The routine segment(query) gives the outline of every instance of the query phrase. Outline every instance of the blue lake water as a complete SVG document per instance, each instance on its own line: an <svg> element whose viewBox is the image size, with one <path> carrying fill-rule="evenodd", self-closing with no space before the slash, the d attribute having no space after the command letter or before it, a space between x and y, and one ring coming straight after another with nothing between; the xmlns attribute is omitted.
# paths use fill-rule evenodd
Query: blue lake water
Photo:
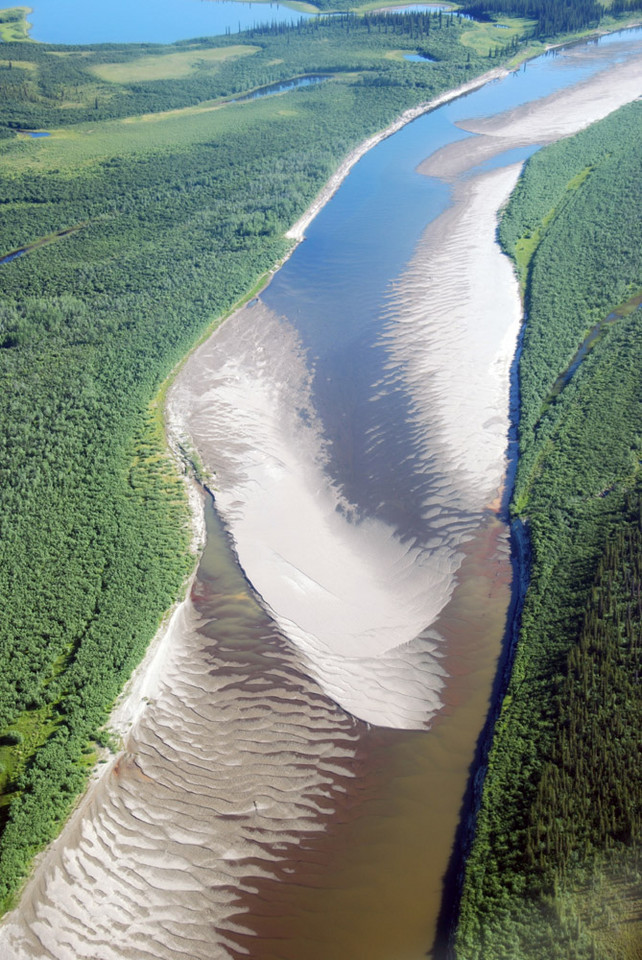
<svg viewBox="0 0 642 960"><path fill-rule="evenodd" d="M32 25L31 39L44 42L67 44L87 44L119 42L143 42L170 43L180 40L238 32L266 22L295 23L308 16L279 3L247 3L230 0L112 0L108 3L77 0L34 0L28 20Z"/></svg>
<svg viewBox="0 0 642 960"><path fill-rule="evenodd" d="M323 82L329 78L325 75L310 75L303 77L299 77L289 80L271 84L261 87L242 97L233 99L229 102L239 103L287 92L297 88L316 85Z"/></svg>
<svg viewBox="0 0 642 960"><path fill-rule="evenodd" d="M424 13L438 11L447 12L450 8L444 4L410 4L406 5L382 8L389 12L398 13L415 12Z"/></svg>

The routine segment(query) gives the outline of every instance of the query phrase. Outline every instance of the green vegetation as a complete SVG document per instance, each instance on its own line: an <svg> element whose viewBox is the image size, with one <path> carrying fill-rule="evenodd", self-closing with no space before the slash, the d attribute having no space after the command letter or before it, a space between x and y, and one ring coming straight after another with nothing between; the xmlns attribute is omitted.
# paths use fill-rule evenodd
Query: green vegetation
<svg viewBox="0 0 642 960"><path fill-rule="evenodd" d="M383 105L388 110L395 94L399 108L418 102L483 70L488 64L487 51L477 55L461 46L462 31L470 35L471 25L453 16L423 13L382 15L373 13L362 17L348 15L308 21L293 28L266 26L240 35L166 45L78 47L56 48L38 44L5 43L0 71L0 92L3 104L0 129L7 136L12 129L45 129L178 110L204 103L220 101L252 89L307 74L332 73L352 85L386 88ZM392 47L410 52L420 49L437 62L429 67L391 61L384 54ZM242 47L253 53L239 57Z"/></svg>
<svg viewBox="0 0 642 960"><path fill-rule="evenodd" d="M195 71L215 69L224 61L259 52L259 47L238 44L223 48L212 47L208 49L194 48L170 53L144 56L121 63L99 63L91 69L99 78L111 82L126 84L158 80L178 79L189 75Z"/></svg>
<svg viewBox="0 0 642 960"><path fill-rule="evenodd" d="M25 20L30 8L24 7L15 7L6 9L0 10L0 41L4 42L21 41L28 39L29 24Z"/></svg>
<svg viewBox="0 0 642 960"><path fill-rule="evenodd" d="M108 742L103 727L114 700L181 587L190 568L188 515L180 479L166 453L155 397L169 372L213 322L244 297L288 250L284 235L352 146L389 124L399 113L477 75L515 51L531 24L514 21L506 45L487 50L488 28L445 14L348 15L287 27L267 27L236 36L163 45L60 47L11 41L20 22L9 11L4 22L0 82L0 257L25 247L30 252L0 266L0 470L4 500L0 524L0 903L9 904L33 856L57 831L83 785L97 745ZM229 99L259 87L306 74L327 74L328 81L276 97L234 104ZM417 65L403 61L402 53L421 51L435 62ZM23 130L48 130L52 136L34 141Z"/></svg>
<svg viewBox="0 0 642 960"><path fill-rule="evenodd" d="M467 866L456 949L457 960L633 960L638 957L642 935L640 760L642 608L640 604L642 416L642 314L638 307L642 285L642 103L636 102L585 132L533 156L501 224L501 241L522 266L528 319L520 368L521 405L520 452L513 511L528 530L532 551L531 573L511 676L492 742L476 835ZM588 332L622 304L616 319L604 325L575 373L560 387L558 377L566 370Z"/></svg>
<svg viewBox="0 0 642 960"><path fill-rule="evenodd" d="M288 250L284 235L351 148L392 121L401 111L486 70L489 62L461 44L463 25L447 16L339 17L296 29L267 29L231 38L158 46L51 47L37 44L4 43L0 74L4 139L0 143L0 256L27 247L30 252L0 266L0 471L4 500L0 524L0 827L0 901L9 904L35 852L55 834L84 783L112 703L181 588L190 567L188 515L180 479L166 453L155 397L169 372L213 322L247 294ZM330 75L325 83L250 103L225 103L232 95L307 72ZM388 51L425 49L437 62L426 67L386 58ZM46 129L52 136L35 140L15 130Z"/></svg>

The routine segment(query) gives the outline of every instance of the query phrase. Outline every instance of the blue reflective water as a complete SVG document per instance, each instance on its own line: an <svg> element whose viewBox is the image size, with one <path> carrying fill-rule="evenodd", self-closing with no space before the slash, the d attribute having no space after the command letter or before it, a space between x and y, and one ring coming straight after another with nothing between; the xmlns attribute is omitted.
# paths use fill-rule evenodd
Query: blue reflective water
<svg viewBox="0 0 642 960"><path fill-rule="evenodd" d="M413 4L382 8L389 12L398 13L415 12L424 13L437 11L441 10L442 12L447 11L451 8L444 4L425 4L417 3Z"/></svg>
<svg viewBox="0 0 642 960"><path fill-rule="evenodd" d="M45 42L67 44L91 44L111 42L145 42L168 43L184 39L238 32L263 23L295 23L308 16L278 3L246 3L229 0L110 0L106 2L87 0L34 0L28 20L32 24L31 39Z"/></svg>
<svg viewBox="0 0 642 960"><path fill-rule="evenodd" d="M328 79L327 75L309 75L311 76L300 77L267 85L257 89L250 93L242 97L234 99L228 102L236 103L240 103L289 91L300 87L304 87L318 84Z"/></svg>
<svg viewBox="0 0 642 960"><path fill-rule="evenodd" d="M0 258L0 264L8 263L21 256L25 254L28 251L25 249L20 249L22 250L15 251L7 255Z"/></svg>
<svg viewBox="0 0 642 960"><path fill-rule="evenodd" d="M434 58L429 56L425 56L418 54L404 54L404 60L411 62L425 63L434 62Z"/></svg>

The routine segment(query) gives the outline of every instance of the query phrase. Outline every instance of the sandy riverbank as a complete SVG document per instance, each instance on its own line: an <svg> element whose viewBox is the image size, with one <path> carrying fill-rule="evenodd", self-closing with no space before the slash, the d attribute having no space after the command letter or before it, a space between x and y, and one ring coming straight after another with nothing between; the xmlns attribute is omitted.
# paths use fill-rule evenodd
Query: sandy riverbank
<svg viewBox="0 0 642 960"><path fill-rule="evenodd" d="M486 132L440 150L420 167L421 171L453 181L458 173L451 207L428 227L409 266L392 286L379 346L382 356L376 391L369 397L368 470L391 459L399 425L390 421L391 399L400 394L407 398L404 428L409 444L402 466L422 500L423 541L364 511L344 495L340 475L329 475L327 429L314 404L315 363L310 363L292 321L274 314L259 300L243 308L188 360L170 395L170 403L208 468L216 475L217 504L231 532L242 567L270 612L327 694L348 711L369 723L410 728L423 726L440 709L444 684L443 643L430 627L452 595L465 541L472 536L487 506L498 498L506 468L509 374L520 324L519 292L513 271L495 241L497 215L518 180L520 163L472 176L478 164L517 146L573 133L638 94L642 61L616 65L584 84L487 122L463 125ZM580 50L567 54L572 60L593 55ZM323 375L333 379L332 366Z"/></svg>
<svg viewBox="0 0 642 960"><path fill-rule="evenodd" d="M391 136L403 127L425 113L429 112L484 85L489 82L507 75L507 70L503 68L495 68L452 90L446 91L432 100L428 101L406 111L384 130L367 139L351 152L332 176L317 197L303 215L286 233L286 237L299 241L303 240L306 229L338 189L356 163L378 143Z"/></svg>
<svg viewBox="0 0 642 960"><path fill-rule="evenodd" d="M518 147L548 143L576 133L641 95L642 87L642 59L638 58L608 66L608 73L601 72L568 90L562 90L542 99L489 118L464 121L457 126L477 136L447 146L427 158L418 169L423 174L453 181L466 172L508 150ZM566 52L565 57L579 62L587 56L586 49L578 47Z"/></svg>

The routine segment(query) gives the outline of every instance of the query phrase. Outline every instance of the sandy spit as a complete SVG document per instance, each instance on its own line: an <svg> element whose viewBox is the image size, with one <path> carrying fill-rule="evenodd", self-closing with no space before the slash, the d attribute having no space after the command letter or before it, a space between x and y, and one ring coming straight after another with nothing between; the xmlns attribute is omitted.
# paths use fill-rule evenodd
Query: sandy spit
<svg viewBox="0 0 642 960"><path fill-rule="evenodd" d="M464 121L457 125L477 136L450 144L428 157L418 168L420 173L452 181L463 173L506 150L527 145L548 143L577 133L640 96L642 89L642 58L638 57L609 67L570 89L562 90L542 99L529 103L493 117ZM572 51L571 56L579 59L585 50Z"/></svg>

